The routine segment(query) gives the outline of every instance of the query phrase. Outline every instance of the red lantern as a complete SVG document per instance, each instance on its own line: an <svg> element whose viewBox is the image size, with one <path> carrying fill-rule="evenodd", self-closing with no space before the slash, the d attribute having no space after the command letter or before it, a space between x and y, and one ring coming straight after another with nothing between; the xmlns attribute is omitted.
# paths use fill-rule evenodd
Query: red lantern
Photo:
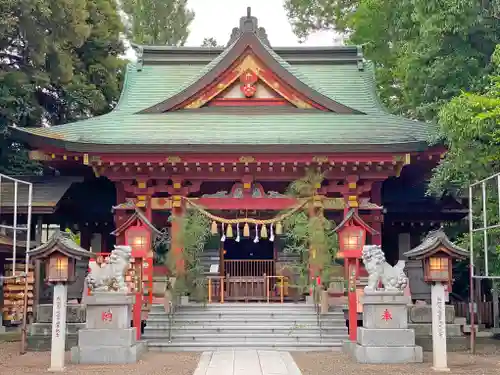
<svg viewBox="0 0 500 375"><path fill-rule="evenodd" d="M339 232L339 241L341 256L345 258L360 258L362 250L366 240L366 233L365 229L359 226L351 224L343 227Z"/></svg>
<svg viewBox="0 0 500 375"><path fill-rule="evenodd" d="M125 239L126 245L131 246L132 250L132 257L137 258L146 258L148 253L150 249L151 237L149 229L148 229L141 225L136 226L132 226L127 229L125 235Z"/></svg>

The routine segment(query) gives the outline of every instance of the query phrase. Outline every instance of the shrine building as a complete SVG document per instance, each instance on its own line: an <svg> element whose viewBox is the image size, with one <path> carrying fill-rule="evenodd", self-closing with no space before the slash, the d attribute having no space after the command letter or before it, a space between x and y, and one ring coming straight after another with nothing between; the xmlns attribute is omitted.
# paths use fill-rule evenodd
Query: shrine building
<svg viewBox="0 0 500 375"><path fill-rule="evenodd" d="M439 200L425 196L425 182L445 151L442 146L430 147L427 142L434 125L390 114L377 97L373 63L364 59L361 48L356 46L306 47L274 47L255 17L248 14L233 31L225 48L152 46L135 46L138 60L128 64L122 93L115 108L107 114L59 126L11 129L15 138L29 145L31 158L57 170L61 179L77 178L78 192L67 200L67 224L81 232L81 246L88 249L94 234L100 234L99 252L109 252L114 244L127 244L126 229L139 224L146 226L153 237L164 229L170 232L171 246L175 246L177 231L171 218L180 215L189 203L218 217L241 220L241 225L230 225L232 234L228 235L228 226L218 226L218 232L226 241L210 241L207 247L206 265L212 274L229 277L254 277L279 275L279 263L287 261L282 241L273 241L278 224L258 226L251 220L268 219L300 205L300 200L285 194L287 186L311 170L323 173L325 179L316 192L326 216L337 224L354 221L364 229L367 244L381 244L389 262L396 262L402 253L417 245L423 235L443 222L460 219L464 213L461 203L448 198ZM147 257L155 260L155 275L166 273L163 263L149 250ZM242 297L241 290L226 298ZM246 234L244 224L250 224Z"/></svg>

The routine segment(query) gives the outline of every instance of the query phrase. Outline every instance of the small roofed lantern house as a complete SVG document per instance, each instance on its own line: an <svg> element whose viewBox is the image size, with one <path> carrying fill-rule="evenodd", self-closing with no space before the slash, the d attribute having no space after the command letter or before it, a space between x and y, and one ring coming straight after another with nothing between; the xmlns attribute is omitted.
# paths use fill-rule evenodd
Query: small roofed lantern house
<svg viewBox="0 0 500 375"><path fill-rule="evenodd" d="M31 261L40 260L45 264L45 281L50 284L54 285L59 283L68 284L76 281L76 261L87 260L92 256L91 252L80 247L71 239L71 234L65 232L55 231L49 241L29 251L29 256Z"/></svg>
<svg viewBox="0 0 500 375"><path fill-rule="evenodd" d="M363 58L361 48L354 46L317 47L273 47L267 35L249 9L231 35L225 48L153 46L136 46L138 60L128 65L122 94L117 105L110 113L90 119L48 128L12 128L13 136L33 148L32 157L59 170L61 175L81 173L84 169L110 181L116 189L114 228L121 228L135 213L135 207L143 208L145 217L154 228L166 228L170 233L170 245L176 251L183 251L175 218L182 215L188 205L233 222L224 226L225 241L209 241L201 261L206 272L231 279L258 278L277 275L284 264L297 259L284 251L283 241L273 241L279 223L260 224L300 205L301 200L285 195L288 185L313 170L323 173L325 178L315 193L321 198L325 216L339 224L353 211L375 232L366 234L366 243L389 241L396 235L384 218L393 208L383 206L382 196L392 196L391 189L382 189L388 179L395 181L394 191L400 191L399 177L410 176L415 183L425 182L425 176L436 164L445 149L426 145L434 125L393 115L383 108L376 94L373 64ZM245 288L224 288L225 300L246 300ZM383 245L387 255L398 254L398 249ZM116 244L126 244L126 238L123 232L116 237ZM260 294L252 289L252 298L268 299L265 292ZM417 235L427 228L425 223L411 229ZM415 205L407 205L409 211L402 216L412 217ZM222 234L222 222L218 222L218 233Z"/></svg>
<svg viewBox="0 0 500 375"><path fill-rule="evenodd" d="M422 261L424 273L424 280L429 283L438 282L448 285L448 290L451 291L452 279L452 261L458 259L464 259L469 256L469 252L457 246L450 241L443 229L438 229L429 233L422 242L423 243L403 254L410 260L418 260Z"/></svg>

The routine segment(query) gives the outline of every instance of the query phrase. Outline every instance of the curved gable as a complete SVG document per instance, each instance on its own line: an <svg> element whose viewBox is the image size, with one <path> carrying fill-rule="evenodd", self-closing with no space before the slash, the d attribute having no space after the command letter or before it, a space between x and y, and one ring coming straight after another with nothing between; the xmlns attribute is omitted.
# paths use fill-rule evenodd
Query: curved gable
<svg viewBox="0 0 500 375"><path fill-rule="evenodd" d="M324 111L342 114L362 114L362 112L344 105L329 98L304 83L286 68L275 57L253 32L249 31L243 33L224 55L207 73L175 95L155 105L138 112L140 114L160 113L184 109L191 109L200 108L219 95L238 80L245 85L245 76L251 73L268 88L275 91L277 95L294 106L300 108L313 108ZM253 98L249 98L249 105Z"/></svg>

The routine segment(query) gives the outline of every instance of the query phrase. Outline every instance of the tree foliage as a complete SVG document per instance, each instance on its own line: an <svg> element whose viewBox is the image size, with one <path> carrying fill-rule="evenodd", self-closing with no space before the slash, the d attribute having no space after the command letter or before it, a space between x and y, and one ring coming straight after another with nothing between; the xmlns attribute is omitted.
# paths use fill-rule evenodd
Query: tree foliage
<svg viewBox="0 0 500 375"><path fill-rule="evenodd" d="M500 171L500 44L492 57L493 71L488 78L488 84L485 89L476 93L470 92L464 92L443 106L439 114L439 132L435 141L443 141L448 149L446 156L435 169L429 185L430 192L436 195L441 195L445 190L454 194L468 194L467 189L470 182L484 179ZM500 198L496 179L492 179L490 183L485 185L486 199L485 203L487 220L486 225L490 226L500 223L498 208ZM490 229L488 233L489 271L500 275L500 229ZM482 186L478 185L472 191L472 207L474 228L478 228L484 226ZM482 250L484 243L483 232L477 232L474 238L474 248ZM475 251L476 264L484 273L484 259L482 251ZM468 235L459 237L460 245L468 247L470 239Z"/></svg>
<svg viewBox="0 0 500 375"><path fill-rule="evenodd" d="M177 244L173 243L174 248L168 251L166 258L166 264L168 268L176 278L174 289L175 295L190 295L194 300L203 301L206 299L206 288L203 265L201 262L201 255L210 236L210 220L202 213L195 209L188 209L183 216L171 217L172 221L172 225L176 225L178 231ZM182 248L182 251L176 253L175 248ZM178 272L180 268L183 272Z"/></svg>
<svg viewBox="0 0 500 375"><path fill-rule="evenodd" d="M0 0L0 123L1 141L0 168L3 173L26 173L27 156L21 145L13 142L9 138L8 126L52 126L105 113L115 105L121 89L121 81L124 62L119 56L124 50L120 37L123 27L114 0L26 0L22 1Z"/></svg>
<svg viewBox="0 0 500 375"><path fill-rule="evenodd" d="M300 210L289 217L284 221L285 237L285 252L291 253L299 255L301 259L301 263L293 267L295 272L299 276L296 285L300 288L304 288L310 285L310 276L319 276L324 283L327 285L333 272L334 261L338 248L338 239L336 233L333 232L333 223L325 217L322 209L315 206L314 201L311 201L304 210ZM323 175L309 169L304 177L292 182L288 189L287 194L299 198L313 198L324 179ZM311 270L314 274L310 275Z"/></svg>
<svg viewBox="0 0 500 375"><path fill-rule="evenodd" d="M470 92L464 92L443 106L439 114L439 130L436 140L444 142L448 150L446 156L436 169L429 187L432 193L439 194L446 190L456 193L463 193L469 182L483 179L500 170L500 45L498 45L492 59L495 69L489 77L488 87L476 93Z"/></svg>
<svg viewBox="0 0 500 375"><path fill-rule="evenodd" d="M490 70L490 57L495 47L500 41L500 21L496 15L494 2L462 0L322 0L313 1L288 0L286 5L290 19L298 36L303 36L318 29L337 29L348 33L350 43L363 45L366 56L376 64L379 93L385 104L393 111L411 118L434 120L441 106L464 90L481 89L485 84L484 78Z"/></svg>
<svg viewBox="0 0 500 375"><path fill-rule="evenodd" d="M214 48L218 47L222 47L222 46L218 44L217 40L213 37L205 37L202 42L201 47L210 47Z"/></svg>
<svg viewBox="0 0 500 375"><path fill-rule="evenodd" d="M123 9L130 19L132 24L130 32L132 41L139 44L159 44L173 46L183 46L188 38L189 32L189 27L195 16L194 12L187 7L187 0L123 0Z"/></svg>

